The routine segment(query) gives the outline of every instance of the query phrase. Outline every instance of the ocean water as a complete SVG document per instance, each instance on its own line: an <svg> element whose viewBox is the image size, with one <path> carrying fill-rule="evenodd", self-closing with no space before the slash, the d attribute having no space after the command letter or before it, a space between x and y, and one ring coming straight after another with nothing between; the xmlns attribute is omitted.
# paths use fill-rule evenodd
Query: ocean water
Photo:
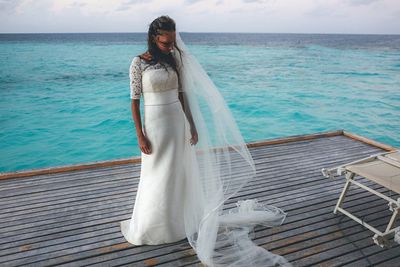
<svg viewBox="0 0 400 267"><path fill-rule="evenodd" d="M281 137L342 129L394 146L400 147L400 35L277 34L203 33L182 33L182 38L218 87L232 111L246 142L263 140ZM0 34L0 172L14 171L122 158L140 155L130 108L128 69L132 58L146 50L145 33L93 33L89 34Z"/></svg>

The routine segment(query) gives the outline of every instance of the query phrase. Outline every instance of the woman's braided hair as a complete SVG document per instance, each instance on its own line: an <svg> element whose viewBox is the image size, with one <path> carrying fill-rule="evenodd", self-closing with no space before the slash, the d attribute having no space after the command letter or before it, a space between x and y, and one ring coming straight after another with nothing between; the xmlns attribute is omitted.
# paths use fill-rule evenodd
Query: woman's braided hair
<svg viewBox="0 0 400 267"><path fill-rule="evenodd" d="M168 16L160 16L151 22L148 31L148 36L147 41L148 47L148 51L151 55L151 60L148 62L151 66L159 62L168 72L166 64L170 65L177 73L179 78L179 73L177 69L177 64L174 58L171 53L166 54L162 53L155 42L156 36L163 34L163 31L176 31L175 21ZM181 55L181 51L178 46L174 43L174 48L176 48Z"/></svg>

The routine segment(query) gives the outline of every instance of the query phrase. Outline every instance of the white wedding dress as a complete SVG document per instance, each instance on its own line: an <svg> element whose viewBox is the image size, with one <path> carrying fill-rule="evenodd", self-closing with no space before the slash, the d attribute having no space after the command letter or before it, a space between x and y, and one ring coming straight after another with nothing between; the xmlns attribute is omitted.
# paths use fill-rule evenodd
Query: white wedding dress
<svg viewBox="0 0 400 267"><path fill-rule="evenodd" d="M169 65L166 70L161 64L150 65L138 57L133 58L130 68L131 99L144 98L144 116L143 130L151 144L151 154L141 153L141 166L140 179L131 218L120 222L122 234L128 242L134 245L154 245L175 242L186 238L200 260L204 265L212 267L241 267L292 266L284 258L256 245L248 235L257 224L271 227L281 225L285 219L286 213L277 207L262 203L255 199L246 199L238 200L235 208L224 209L226 200L237 194L245 184L256 175L255 164L237 125L224 99L206 72L191 54L177 33L176 37L177 45L183 52L180 57L175 49L173 55L178 65L179 75ZM199 137L198 143L194 146L190 145L190 126L185 114L191 114ZM185 105L185 113L178 97L181 90Z"/></svg>
<svg viewBox="0 0 400 267"><path fill-rule="evenodd" d="M141 167L140 178L131 219L121 221L121 232L128 242L135 245L154 245L179 241L185 238L184 213L185 186L184 159L185 146L189 146L188 124L177 94L182 90L179 86L178 77L173 68L167 65L167 71L161 64L151 65L137 56L132 59L130 70L130 79L131 99L138 99L143 95L144 105L144 123L143 127L144 133L150 142L152 150L150 154L141 153Z"/></svg>

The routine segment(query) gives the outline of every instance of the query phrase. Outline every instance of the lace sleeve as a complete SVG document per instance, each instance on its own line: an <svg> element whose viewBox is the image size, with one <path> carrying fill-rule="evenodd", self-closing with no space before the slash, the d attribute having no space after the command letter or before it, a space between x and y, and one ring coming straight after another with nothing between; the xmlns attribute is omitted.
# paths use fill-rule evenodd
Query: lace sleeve
<svg viewBox="0 0 400 267"><path fill-rule="evenodd" d="M134 57L130 66L129 72L130 82L130 98L133 99L140 99L142 91L142 75L141 68L140 63L141 65L140 57L136 56L137 57Z"/></svg>

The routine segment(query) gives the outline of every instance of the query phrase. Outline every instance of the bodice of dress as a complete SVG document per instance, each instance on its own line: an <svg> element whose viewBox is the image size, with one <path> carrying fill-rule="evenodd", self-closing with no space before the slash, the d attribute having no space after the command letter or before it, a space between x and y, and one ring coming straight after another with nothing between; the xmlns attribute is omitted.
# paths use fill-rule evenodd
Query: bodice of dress
<svg viewBox="0 0 400 267"><path fill-rule="evenodd" d="M130 75L130 85L131 99L140 99L141 95L143 94L146 102L146 98L151 98L144 95L147 93L163 93L175 89L177 92L182 90L179 85L178 76L172 67L166 64L166 68L159 63L152 65L143 60L138 56L134 57L130 66L129 77Z"/></svg>

